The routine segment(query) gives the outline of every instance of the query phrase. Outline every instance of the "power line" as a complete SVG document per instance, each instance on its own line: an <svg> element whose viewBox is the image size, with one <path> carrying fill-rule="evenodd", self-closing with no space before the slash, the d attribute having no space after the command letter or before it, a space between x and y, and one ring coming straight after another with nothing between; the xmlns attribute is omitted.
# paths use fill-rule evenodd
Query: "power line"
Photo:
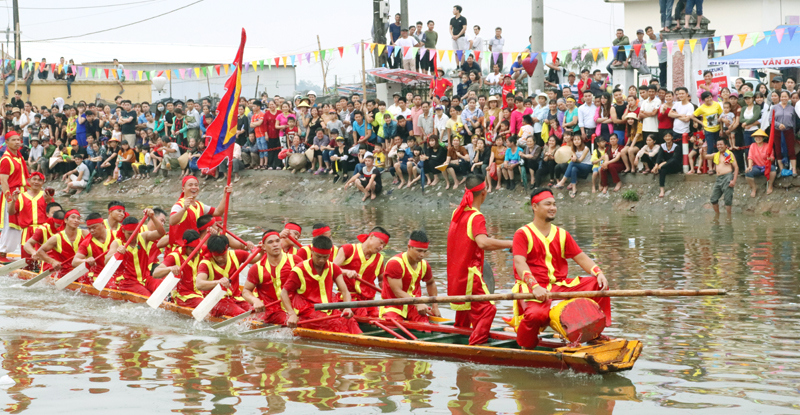
<svg viewBox="0 0 800 415"><path fill-rule="evenodd" d="M66 10L87 9L91 9L113 7L136 4L141 4L153 2L156 0L145 0L136 2L122 3L105 5L89 6L67 7L19 7L19 9L28 10ZM6 8L12 8L7 6L3 6Z"/></svg>
<svg viewBox="0 0 800 415"><path fill-rule="evenodd" d="M181 7L171 10L167 12L134 22L119 26L111 28L101 30L78 35L67 36L55 38L43 39L34 40L26 41L27 43L38 42L43 42L75 38L87 36L95 34L102 33L119 29L127 27L158 18L175 12L189 7L202 2L206 0L197 0L197 1Z"/></svg>

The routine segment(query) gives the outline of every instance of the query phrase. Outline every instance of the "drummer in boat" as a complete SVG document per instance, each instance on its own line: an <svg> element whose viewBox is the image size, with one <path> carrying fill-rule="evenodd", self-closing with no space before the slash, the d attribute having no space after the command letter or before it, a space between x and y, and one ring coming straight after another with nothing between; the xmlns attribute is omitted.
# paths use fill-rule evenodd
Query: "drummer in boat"
<svg viewBox="0 0 800 415"><path fill-rule="evenodd" d="M388 260L385 267L381 296L385 300L397 298L406 298L421 297L421 284L425 283L427 295L433 297L439 295L433 276L431 267L425 259L429 251L429 242L427 234L423 231L417 230L410 234L406 252L398 254ZM381 306L379 314L382 319L428 323L430 315L441 317L437 303L430 306L425 304L394 306Z"/></svg>
<svg viewBox="0 0 800 415"><path fill-rule="evenodd" d="M517 332L517 341L520 346L527 349L535 348L539 342L538 333L550 323L550 314L552 302L548 297L548 292L565 292L605 290L609 288L608 282L603 272L590 257L583 252L569 233L565 230L552 224L557 212L556 201L550 189L538 188L531 193L531 205L535 220L515 232L512 250L516 283L512 291L516 293L533 293L536 298L529 300L518 300L513 303L514 317L512 322ZM611 326L610 298L606 297L593 298L605 316L605 327ZM567 259L572 259L586 272L592 275L568 278L568 266Z"/></svg>

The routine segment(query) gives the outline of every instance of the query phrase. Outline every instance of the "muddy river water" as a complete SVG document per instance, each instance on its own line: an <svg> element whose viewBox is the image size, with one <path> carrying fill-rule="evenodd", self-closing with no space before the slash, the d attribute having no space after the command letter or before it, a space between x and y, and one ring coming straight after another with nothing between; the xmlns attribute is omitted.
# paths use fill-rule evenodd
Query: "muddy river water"
<svg viewBox="0 0 800 415"><path fill-rule="evenodd" d="M633 370L619 374L590 376L547 370L487 366L293 339L287 331L243 338L233 327L220 333L186 318L139 304L129 304L55 290L43 283L27 290L16 279L0 276L0 377L14 384L0 384L0 408L9 413L51 414L232 413L309 413L332 410L342 413L488 414L493 413L649 414L664 413L800 413L800 297L798 217L738 216L716 220L710 215L637 215L560 210L556 223L571 232L580 246L600 264L615 289L674 289L724 288L733 293L727 297L615 299L612 303L614 324L605 332L611 336L643 340L644 350ZM411 229L425 229L433 241L429 260L442 293L445 283L445 241L450 211L410 208L387 209L268 205L231 215L234 231L254 241L262 228L278 226L290 218L308 227L302 242L308 242L312 222L323 220L332 227L336 244L353 242L356 235L379 223L393 234L389 252L401 250ZM486 211L489 233L509 240L517 228L532 220L527 211L503 212ZM509 252L488 253L500 293L510 290L513 282ZM498 317L511 315L511 303L498 303ZM103 211L104 204L93 202L82 206Z"/></svg>

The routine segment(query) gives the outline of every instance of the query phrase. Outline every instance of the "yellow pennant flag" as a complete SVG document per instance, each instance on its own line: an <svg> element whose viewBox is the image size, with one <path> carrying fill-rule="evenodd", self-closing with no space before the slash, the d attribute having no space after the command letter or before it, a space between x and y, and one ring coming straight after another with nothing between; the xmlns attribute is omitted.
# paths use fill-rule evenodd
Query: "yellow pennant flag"
<svg viewBox="0 0 800 415"><path fill-rule="evenodd" d="M226 76L229 72L229 66L227 65L222 65L224 68Z"/></svg>
<svg viewBox="0 0 800 415"><path fill-rule="evenodd" d="M251 64L252 68L257 71L258 69L258 61L252 61ZM195 72L199 78L199 68L195 68Z"/></svg>
<svg viewBox="0 0 800 415"><path fill-rule="evenodd" d="M690 48L691 52L694 52L695 47L697 43L698 39L690 39Z"/></svg>
<svg viewBox="0 0 800 415"><path fill-rule="evenodd" d="M677 40L677 42L680 52L683 53L683 51L685 43L685 39L679 39L681 40Z"/></svg>
<svg viewBox="0 0 800 415"><path fill-rule="evenodd" d="M607 48L603 48L603 53L605 57L606 60L608 60L610 59L611 51L611 47L605 47Z"/></svg>
<svg viewBox="0 0 800 415"><path fill-rule="evenodd" d="M599 50L598 48L594 48L590 51L592 51L593 58L595 62L597 61L598 57Z"/></svg>
<svg viewBox="0 0 800 415"><path fill-rule="evenodd" d="M142 80L143 78L143 71L139 70L138 72L137 70L139 80Z"/></svg>
<svg viewBox="0 0 800 415"><path fill-rule="evenodd" d="M371 43L370 46L370 52L373 52L375 49L377 45L376 43Z"/></svg>
<svg viewBox="0 0 800 415"><path fill-rule="evenodd" d="M746 34L740 34L738 35L740 42L742 48L748 35Z"/></svg>
<svg viewBox="0 0 800 415"><path fill-rule="evenodd" d="M170 79L171 79L171 76L172 70L166 70L165 73L167 78Z"/></svg>
<svg viewBox="0 0 800 415"><path fill-rule="evenodd" d="M511 55L511 59L512 63L517 61L517 56L520 54L517 52L512 52Z"/></svg>
<svg viewBox="0 0 800 415"><path fill-rule="evenodd" d="M285 56L283 57L282 58L283 66L286 67L287 63L287 57Z"/></svg>
<svg viewBox="0 0 800 415"><path fill-rule="evenodd" d="M313 54L314 52L314 57L315 61L319 62L319 51L314 51Z"/></svg>
<svg viewBox="0 0 800 415"><path fill-rule="evenodd" d="M378 55L382 55L384 50L386 46L385 44L378 44L377 47L378 51Z"/></svg>
<svg viewBox="0 0 800 415"><path fill-rule="evenodd" d="M525 52L524 51L521 55L521 59L524 60L528 55L529 57L529 53Z"/></svg>
<svg viewBox="0 0 800 415"><path fill-rule="evenodd" d="M195 66L194 71L196 78L199 78L200 76L200 68Z"/></svg>
<svg viewBox="0 0 800 415"><path fill-rule="evenodd" d="M448 59L451 63L453 59L453 55L454 51L453 50L449 50L447 51Z"/></svg>
<svg viewBox="0 0 800 415"><path fill-rule="evenodd" d="M436 50L439 58L440 63L444 57L445 53L446 54L444 50Z"/></svg>

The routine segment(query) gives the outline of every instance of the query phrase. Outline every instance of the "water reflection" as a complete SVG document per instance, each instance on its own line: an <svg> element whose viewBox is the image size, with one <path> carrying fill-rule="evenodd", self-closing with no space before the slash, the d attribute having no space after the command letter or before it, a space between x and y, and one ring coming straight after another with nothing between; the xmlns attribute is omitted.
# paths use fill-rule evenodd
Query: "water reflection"
<svg viewBox="0 0 800 415"><path fill-rule="evenodd" d="M285 334L259 339L243 339L230 332L215 334L186 320L148 309L110 305L109 301L53 292L43 287L24 291L6 278L0 278L0 326L2 330L2 367L17 383L0 396L7 412L42 412L50 408L67 413L100 413L97 403L135 407L158 404L159 412L202 413L301 413L336 410L346 413L429 413L478 414L501 413L569 413L602 414L693 410L800 413L797 380L800 376L798 317L798 244L793 242L797 219L752 217L715 221L709 216L661 216L595 215L561 210L557 223L571 232L581 247L607 271L612 286L619 289L688 288L726 288L735 294L724 298L617 299L613 301L614 325L608 330L613 336L641 339L646 345L635 370L622 375L596 376L476 365L289 339ZM445 241L448 216L443 210L310 207L271 207L266 211L237 212L231 219L237 234L255 241L261 229L280 226L290 218L308 227L317 220L331 224L336 244L350 242L376 224L384 226L393 234L388 253L402 250L406 235L413 229L424 228L433 240L429 261L443 290L445 282ZM531 219L523 212L487 212L489 233L506 239ZM512 285L510 253L494 251L488 255L500 290ZM510 305L500 303L499 316L510 315ZM45 311L31 304L53 304ZM94 406L84 407L90 396Z"/></svg>

